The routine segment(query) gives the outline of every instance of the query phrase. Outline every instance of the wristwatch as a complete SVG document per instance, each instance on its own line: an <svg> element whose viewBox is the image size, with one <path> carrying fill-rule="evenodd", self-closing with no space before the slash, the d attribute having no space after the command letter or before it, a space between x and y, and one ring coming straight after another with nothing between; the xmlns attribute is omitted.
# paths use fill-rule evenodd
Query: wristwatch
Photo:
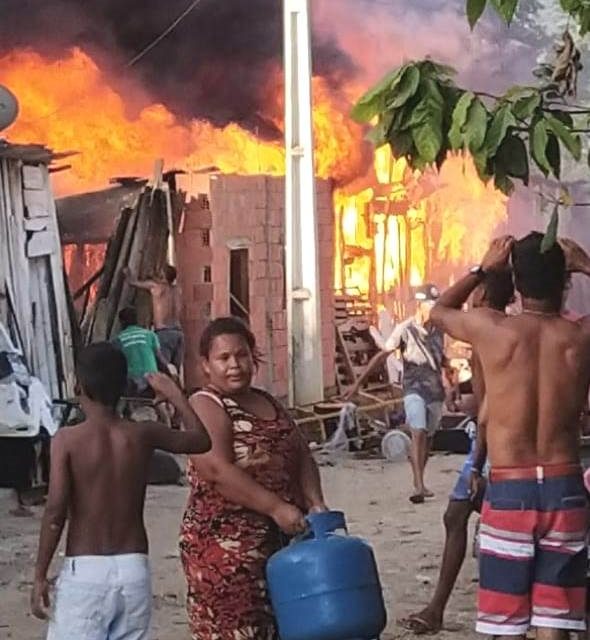
<svg viewBox="0 0 590 640"><path fill-rule="evenodd" d="M476 276L480 279L482 280L486 277L486 272L484 270L481 265L476 265L469 270L469 273Z"/></svg>

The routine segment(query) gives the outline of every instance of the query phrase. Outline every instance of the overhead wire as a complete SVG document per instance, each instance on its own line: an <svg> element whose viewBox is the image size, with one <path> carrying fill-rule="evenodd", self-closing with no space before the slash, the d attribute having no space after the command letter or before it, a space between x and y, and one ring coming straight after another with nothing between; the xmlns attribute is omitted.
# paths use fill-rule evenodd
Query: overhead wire
<svg viewBox="0 0 590 640"><path fill-rule="evenodd" d="M123 68L131 68L153 49L175 29L203 0L193 0L181 14L160 34L124 65ZM52 117L64 109L72 106L78 104L87 97L86 92L76 98L57 107L54 111L50 113L30 121L29 124L33 124L42 120Z"/></svg>

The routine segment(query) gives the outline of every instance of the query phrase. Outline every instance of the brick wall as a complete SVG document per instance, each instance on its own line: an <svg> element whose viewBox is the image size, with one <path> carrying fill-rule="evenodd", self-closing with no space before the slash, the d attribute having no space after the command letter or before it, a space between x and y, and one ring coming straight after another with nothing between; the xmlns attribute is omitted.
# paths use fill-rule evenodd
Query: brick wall
<svg viewBox="0 0 590 640"><path fill-rule="evenodd" d="M210 258L212 283L211 300L211 317L229 315L230 307L229 289L230 247L247 248L249 257L249 304L251 325L266 359L258 374L257 383L281 398L287 396L287 334L284 292L284 179L265 176L218 176L210 177L210 215L211 237ZM335 346L333 322L334 316L333 293L333 212L331 187L327 181L318 181L316 186L319 224L320 270L324 383L326 387L334 386L334 356ZM188 238L182 241L183 267L193 278L196 254L191 249L192 243L199 240ZM190 335L188 342L196 343L198 339L193 337L198 328L194 320L194 311L186 310L185 315L191 327L185 328ZM196 369L194 348L189 349L186 365L187 372ZM198 304L187 300L188 305Z"/></svg>

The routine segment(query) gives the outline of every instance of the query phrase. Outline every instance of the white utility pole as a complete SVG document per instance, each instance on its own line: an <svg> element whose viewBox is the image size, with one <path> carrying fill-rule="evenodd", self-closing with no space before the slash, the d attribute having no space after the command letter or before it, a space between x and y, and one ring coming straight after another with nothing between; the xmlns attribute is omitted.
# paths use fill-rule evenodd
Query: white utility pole
<svg viewBox="0 0 590 640"><path fill-rule="evenodd" d="M284 0L285 117L286 179L285 221L286 227L286 263L289 377L289 401L291 406L313 403L323 399L323 387L318 248L313 143L311 85L311 58L309 4L308 0Z"/></svg>

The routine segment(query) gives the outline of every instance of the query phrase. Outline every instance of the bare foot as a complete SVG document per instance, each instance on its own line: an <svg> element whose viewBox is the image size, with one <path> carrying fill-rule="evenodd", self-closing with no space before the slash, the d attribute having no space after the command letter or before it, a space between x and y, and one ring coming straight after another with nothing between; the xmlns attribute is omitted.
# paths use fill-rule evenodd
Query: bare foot
<svg viewBox="0 0 590 640"><path fill-rule="evenodd" d="M433 498L435 494L430 490L426 488L425 488L423 492L424 497L429 498Z"/></svg>

